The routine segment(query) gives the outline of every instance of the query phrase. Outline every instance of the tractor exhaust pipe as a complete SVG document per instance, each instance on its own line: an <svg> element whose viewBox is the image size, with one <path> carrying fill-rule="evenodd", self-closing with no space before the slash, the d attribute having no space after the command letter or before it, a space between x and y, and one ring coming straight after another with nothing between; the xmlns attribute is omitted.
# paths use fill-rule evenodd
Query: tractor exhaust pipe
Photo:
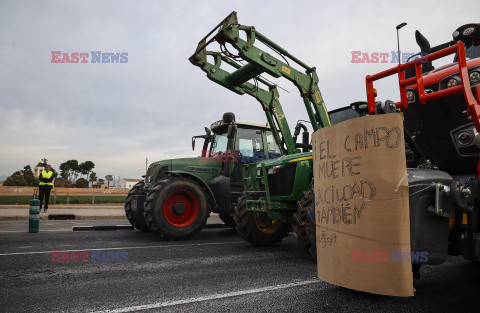
<svg viewBox="0 0 480 313"><path fill-rule="evenodd" d="M293 139L296 148L302 148L303 153L304 152L308 152L311 148L309 142L310 141L309 137L309 133L307 128L303 123L299 122L297 122L297 124L295 128ZM302 136L302 143L298 143L296 142L301 129L303 129Z"/></svg>
<svg viewBox="0 0 480 313"><path fill-rule="evenodd" d="M421 55L423 56L427 55L431 53L431 47L429 42L417 29L415 32L415 39L421 50ZM428 61L428 62L422 65L422 72L424 73L432 71L434 68L431 61Z"/></svg>
<svg viewBox="0 0 480 313"><path fill-rule="evenodd" d="M308 152L310 150L309 137L309 133L308 131L304 131L302 134L302 140L303 148L303 152Z"/></svg>

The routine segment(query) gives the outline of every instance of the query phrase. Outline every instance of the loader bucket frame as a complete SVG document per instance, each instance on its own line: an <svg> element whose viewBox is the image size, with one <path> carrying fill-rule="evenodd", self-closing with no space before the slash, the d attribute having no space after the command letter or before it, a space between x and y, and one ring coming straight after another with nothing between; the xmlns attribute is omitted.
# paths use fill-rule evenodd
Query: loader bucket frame
<svg viewBox="0 0 480 313"><path fill-rule="evenodd" d="M408 108L408 103L406 91L407 87L416 85L421 103L457 94L463 93L471 117L477 131L480 132L480 107L471 90L467 64L466 63L465 48L462 41L459 41L454 45L404 64L400 64L396 67L390 69L373 75L366 76L366 86L368 105L368 110L370 115L374 115L376 109L373 82L380 79L396 74L398 74L399 85L400 89L400 102L396 103L397 108ZM427 94L425 94L425 88L422 70L422 64L441 58L457 52L458 62L457 66L461 80L461 84L457 86ZM405 71L415 67L415 76L405 80ZM477 97L480 97L480 86L476 86L475 90Z"/></svg>
<svg viewBox="0 0 480 313"><path fill-rule="evenodd" d="M272 130L278 129L282 136L282 139L273 132L280 147L284 143L286 147L284 153L289 154L298 153L282 108L278 99L277 85L260 75L265 73L274 78L282 77L293 83L298 88L314 131L331 124L328 115L318 84L319 80L315 68L307 65L280 46L259 32L252 26L239 25L236 12L232 12L199 42L193 55L189 58L190 62L204 71L209 79L240 95L249 94L258 100L262 105ZM279 55L282 59L277 58L264 51L256 46L257 41L263 44ZM209 45L216 42L220 45L220 51L208 51ZM225 43L230 44L239 55L234 55L226 49ZM233 67L235 71L228 71L220 67L224 62ZM257 85L258 81L269 88L265 90ZM209 55L215 60L211 64L207 59ZM299 66L298 71L287 59ZM240 34L245 35L247 39L242 39ZM255 80L255 84L251 84L250 80Z"/></svg>
<svg viewBox="0 0 480 313"><path fill-rule="evenodd" d="M458 41L456 44L442 50L438 51L404 64L400 64L395 67L373 75L366 76L366 88L368 104L368 110L370 115L374 115L376 110L375 95L375 91L373 86L373 82L398 73L398 78L400 90L400 101L396 103L397 108L408 108L408 103L406 89L408 87L417 87L420 103L424 103L444 97L463 93L464 98L467 105L467 109L470 115L476 131L480 133L480 107L477 100L480 99L480 85L475 87L475 92L477 99L473 95L466 62L465 47L463 41ZM457 67L461 81L460 85L446 89L426 94L425 91L424 79L422 71L422 64L441 58L457 52ZM405 71L415 67L415 76L405 80ZM480 160L477 166L477 176L480 183Z"/></svg>

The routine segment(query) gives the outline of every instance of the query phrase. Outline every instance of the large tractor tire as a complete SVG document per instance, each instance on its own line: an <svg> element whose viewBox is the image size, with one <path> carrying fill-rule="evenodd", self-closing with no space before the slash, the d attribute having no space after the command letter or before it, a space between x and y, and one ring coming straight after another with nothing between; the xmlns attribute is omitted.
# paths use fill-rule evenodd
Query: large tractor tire
<svg viewBox="0 0 480 313"><path fill-rule="evenodd" d="M235 228L235 223L234 218L230 215L231 202L231 179L227 177L220 175L213 179L210 183L210 188L211 188L217 203L219 218L229 227ZM224 117L227 115L230 113L225 113Z"/></svg>
<svg viewBox="0 0 480 313"><path fill-rule="evenodd" d="M145 215L148 226L154 233L168 240L181 240L190 238L201 231L204 227L209 216L207 196L203 188L193 181L188 178L173 176L164 179L157 183L148 194L145 204Z"/></svg>
<svg viewBox="0 0 480 313"><path fill-rule="evenodd" d="M313 187L312 189L304 192L304 195L301 200L297 202L297 211L294 216L295 216L296 223L293 227L297 235L297 241L310 255L315 261L317 260L316 243L316 229L314 192Z"/></svg>
<svg viewBox="0 0 480 313"><path fill-rule="evenodd" d="M243 239L255 246L271 246L280 241L288 235L287 234L290 229L290 225L277 220L268 220L265 215L265 214L257 212L247 211L246 206L246 194L244 193L239 199L236 209L236 213L234 218L236 223L236 229Z"/></svg>
<svg viewBox="0 0 480 313"><path fill-rule="evenodd" d="M132 187L132 188L128 193L124 207L126 216L131 225L135 228L143 232L151 232L146 222L144 215L144 204L146 193L143 188L144 186L144 181L140 181Z"/></svg>

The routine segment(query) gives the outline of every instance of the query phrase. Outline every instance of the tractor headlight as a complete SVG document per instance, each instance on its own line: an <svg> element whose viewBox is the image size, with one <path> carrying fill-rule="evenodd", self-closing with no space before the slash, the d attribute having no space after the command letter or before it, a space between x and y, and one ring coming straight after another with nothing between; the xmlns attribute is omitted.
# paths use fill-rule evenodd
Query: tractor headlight
<svg viewBox="0 0 480 313"><path fill-rule="evenodd" d="M469 74L470 82L472 83L476 83L480 81L480 72L478 71L473 71Z"/></svg>
<svg viewBox="0 0 480 313"><path fill-rule="evenodd" d="M457 86L459 82L458 81L456 78L450 78L447 82L447 88L451 88Z"/></svg>
<svg viewBox="0 0 480 313"><path fill-rule="evenodd" d="M475 30L475 28L473 27L470 27L466 28L464 31L463 29L462 35L464 36L468 36L472 34Z"/></svg>
<svg viewBox="0 0 480 313"><path fill-rule="evenodd" d="M413 103L415 100L415 95L413 89L407 89L406 91L407 99L408 103Z"/></svg>
<svg viewBox="0 0 480 313"><path fill-rule="evenodd" d="M458 30L457 30L451 35L455 38L459 36L459 34L460 34Z"/></svg>

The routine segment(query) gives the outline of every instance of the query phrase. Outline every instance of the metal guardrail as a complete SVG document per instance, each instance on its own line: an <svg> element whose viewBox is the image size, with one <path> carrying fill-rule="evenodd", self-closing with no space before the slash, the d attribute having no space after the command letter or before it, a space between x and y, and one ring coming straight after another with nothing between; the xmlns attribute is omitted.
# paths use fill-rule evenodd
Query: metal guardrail
<svg viewBox="0 0 480 313"><path fill-rule="evenodd" d="M419 98L421 103L452 95L463 93L466 102L473 122L476 128L477 132L480 132L480 107L472 93L466 61L465 48L462 41L458 41L455 45L449 47L409 62L373 75L366 76L366 83L368 106L369 114L375 114L376 107L375 102L375 93L373 85L374 81L396 74L398 74L401 101L396 103L396 106L400 108L408 108L408 103L406 89L408 86L412 86L416 84L418 90ZM457 86L427 94L425 92L424 79L421 65L455 53L457 53L457 57L458 61L457 66L461 80L461 84ZM416 77L405 79L405 70L415 68ZM480 93L479 87L476 87L477 94Z"/></svg>

